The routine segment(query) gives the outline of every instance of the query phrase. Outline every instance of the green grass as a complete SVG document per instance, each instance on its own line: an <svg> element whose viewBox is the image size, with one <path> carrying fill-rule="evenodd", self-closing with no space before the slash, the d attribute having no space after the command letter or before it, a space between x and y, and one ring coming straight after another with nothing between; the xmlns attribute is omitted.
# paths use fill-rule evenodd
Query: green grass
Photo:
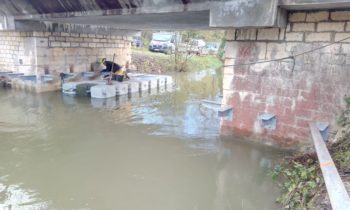
<svg viewBox="0 0 350 210"><path fill-rule="evenodd" d="M193 56L189 61L189 68L195 70L209 69L210 68L216 69L222 66L223 64L216 56L212 55L207 55L209 56Z"/></svg>
<svg viewBox="0 0 350 210"><path fill-rule="evenodd" d="M193 55L188 59L187 64L188 71L196 71L210 68L215 69L220 68L223 64L221 60L220 59L213 55L201 56ZM141 54L150 57L154 59L158 62L164 64L164 69L169 70L173 68L175 64L174 61L175 63L174 55L167 55L163 53L151 52L146 48L132 48L132 53Z"/></svg>

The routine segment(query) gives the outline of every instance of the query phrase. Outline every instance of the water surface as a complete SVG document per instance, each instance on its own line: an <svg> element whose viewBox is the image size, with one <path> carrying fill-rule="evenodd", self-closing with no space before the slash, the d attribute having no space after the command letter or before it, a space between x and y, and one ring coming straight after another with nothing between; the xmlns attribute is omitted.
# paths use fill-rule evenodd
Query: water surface
<svg viewBox="0 0 350 210"><path fill-rule="evenodd" d="M108 100L93 100L89 98L78 98L63 96L59 93L32 94L8 90L0 90L0 209L57 209L140 210L193 210L280 209L273 203L278 193L276 186L267 175L268 167L281 157L281 152L275 149L244 142L231 136L219 137L219 121L215 112L201 106L201 99L218 99L221 83L216 71L211 70L190 74L181 74L176 76L177 86L174 90L161 93L146 93L141 96L124 97Z"/></svg>

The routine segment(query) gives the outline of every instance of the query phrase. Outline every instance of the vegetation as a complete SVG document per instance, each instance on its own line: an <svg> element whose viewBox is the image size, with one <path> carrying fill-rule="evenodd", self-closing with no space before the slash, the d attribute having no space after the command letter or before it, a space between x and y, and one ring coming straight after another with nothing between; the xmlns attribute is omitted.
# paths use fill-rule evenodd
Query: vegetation
<svg viewBox="0 0 350 210"><path fill-rule="evenodd" d="M220 43L219 51L217 56L211 55L202 57L177 51L177 50L171 56L160 53L152 53L148 51L148 47L154 31L146 31L142 32L141 37L143 44L143 48L137 48L133 49L134 63L138 69L142 69L142 71L171 71L169 70L175 71L182 72L190 70L197 70L211 68L218 68L222 65L222 61L224 52L225 38L225 31L218 30L210 31L196 31L189 30L185 31L181 31L182 42L188 42L192 39L202 39L208 42L215 42Z"/></svg>
<svg viewBox="0 0 350 210"><path fill-rule="evenodd" d="M270 173L273 179L277 181L281 189L281 195L277 200L277 202L281 203L285 209L330 209L330 205L325 198L327 197L324 183L319 165L316 154L314 153L300 154L288 158L275 167ZM350 102L350 98L346 97L344 100L347 108L342 114L342 123L340 128L334 138L339 137L335 143L328 145L332 157L337 167L339 172L343 177L350 172ZM343 181L348 181L345 177Z"/></svg>
<svg viewBox="0 0 350 210"><path fill-rule="evenodd" d="M274 180L278 179L280 188L282 192L281 196L277 198L277 202L281 203L285 209L291 209L295 210L300 209L311 208L313 202L311 202L323 186L323 181L320 169L318 166L318 163L314 155L307 154L309 155L303 155L288 159L280 165L277 165L271 173Z"/></svg>
<svg viewBox="0 0 350 210"><path fill-rule="evenodd" d="M154 71L158 72L173 71L195 71L199 70L212 68L214 69L219 68L222 64L221 60L214 55L202 56L191 55L186 61L184 57L180 57L181 60L175 60L175 55L168 55L161 53L156 53L150 52L146 49L142 48L135 49L134 48L132 52L133 59L133 63L137 69L147 72L151 72Z"/></svg>

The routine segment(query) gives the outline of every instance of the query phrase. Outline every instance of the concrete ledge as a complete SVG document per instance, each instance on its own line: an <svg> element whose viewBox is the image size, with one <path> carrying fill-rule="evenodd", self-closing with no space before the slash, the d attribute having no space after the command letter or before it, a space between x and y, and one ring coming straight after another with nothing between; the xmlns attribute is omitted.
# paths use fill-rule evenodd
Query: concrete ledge
<svg viewBox="0 0 350 210"><path fill-rule="evenodd" d="M349 8L350 6L350 0L280 0L279 2L279 6L286 9L291 10L313 10L328 9Z"/></svg>

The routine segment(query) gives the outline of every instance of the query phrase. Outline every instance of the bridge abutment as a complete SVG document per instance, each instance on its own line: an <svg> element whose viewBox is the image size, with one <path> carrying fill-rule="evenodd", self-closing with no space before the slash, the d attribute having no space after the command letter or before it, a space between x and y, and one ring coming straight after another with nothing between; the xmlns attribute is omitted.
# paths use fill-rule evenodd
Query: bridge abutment
<svg viewBox="0 0 350 210"><path fill-rule="evenodd" d="M126 35L109 35L66 32L43 32L39 31L29 32L0 31L0 69L3 71L12 71L18 73L23 73L26 75L34 75L38 78L46 74L52 75L53 80L46 84L44 89L37 89L37 91L51 90L59 88L60 84L60 79L59 75L61 72L78 74L82 72L98 70L99 66L96 64L99 58L105 58L112 60L114 53L116 56L116 62L122 65L124 65L131 60L131 37Z"/></svg>
<svg viewBox="0 0 350 210"><path fill-rule="evenodd" d="M233 29L229 30L227 39L225 65L224 72L223 93L224 97L223 102L232 106L234 110L234 117L232 121L222 121L224 131L238 131L247 135L256 135L263 140L276 140L287 144L299 141L305 141L309 139L308 122L329 122L332 128L336 127L337 116L344 105L343 99L350 91L350 25L350 10L344 11L323 11L290 12L287 28ZM260 116L265 113L275 115L277 121L275 130L263 125ZM339 43L333 43L348 37L349 38ZM317 49L328 44L333 44L325 48ZM273 60L270 62L258 63L265 60ZM282 60L275 60L286 57L290 57Z"/></svg>

